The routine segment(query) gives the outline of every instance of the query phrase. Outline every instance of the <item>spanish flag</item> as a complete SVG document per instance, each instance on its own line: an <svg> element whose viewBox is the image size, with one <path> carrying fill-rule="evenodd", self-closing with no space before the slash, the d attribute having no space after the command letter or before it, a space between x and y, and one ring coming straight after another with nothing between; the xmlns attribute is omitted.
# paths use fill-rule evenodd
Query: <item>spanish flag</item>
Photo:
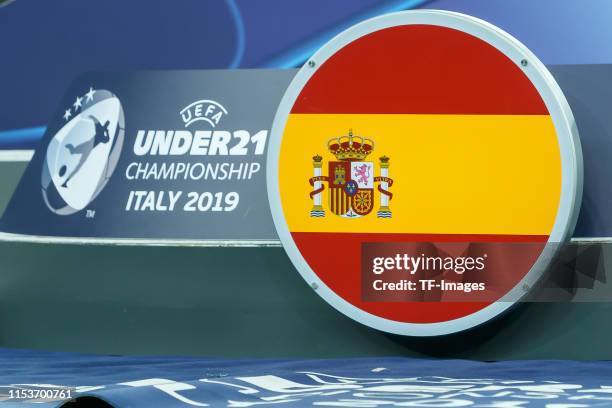
<svg viewBox="0 0 612 408"><path fill-rule="evenodd" d="M555 222L561 193L561 162L556 131L548 111L539 93L524 73L520 61L513 61L488 43L461 31L433 25L407 25L383 29L364 36L344 47L318 67L297 98L286 123L280 151L278 180L283 212L293 239L308 264L326 285L348 302L374 315L401 322L428 323L452 320L480 310L491 302L424 303L408 302L368 302L362 297L360 255L363 243L384 242L524 243L533 243L534 253L528 255L529 262L508 271L512 282L517 283L526 275L544 247ZM388 203L392 218L377 217L381 191L375 190L375 210L362 217L340 217L325 207L325 217L311 217L310 211L313 205L309 180L313 175L313 156L321 155L323 177L328 169L327 163L339 160L328 148L330 139L347 134L348 129L373 141L374 147L363 160L373 161L375 176L381 175L381 157L388 157L388 175L394 182L388 189L392 196ZM329 203L327 187L321 191L323 208Z"/></svg>

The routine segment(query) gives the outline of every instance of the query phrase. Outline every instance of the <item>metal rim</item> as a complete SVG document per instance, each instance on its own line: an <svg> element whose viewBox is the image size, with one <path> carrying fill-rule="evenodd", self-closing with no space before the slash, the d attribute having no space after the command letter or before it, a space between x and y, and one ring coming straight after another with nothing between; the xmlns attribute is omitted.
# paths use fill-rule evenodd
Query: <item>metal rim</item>
<svg viewBox="0 0 612 408"><path fill-rule="evenodd" d="M354 26L339 34L322 47L299 71L284 94L274 119L268 148L267 165L267 189L273 220L281 242L291 261L302 276L317 293L332 306L349 317L375 329L397 334L415 336L435 336L453 333L476 327L504 313L527 293L524 288L531 288L543 275L561 243L568 240L576 224L582 196L582 154L576 124L567 100L553 77L541 61L526 47L508 33L482 20L459 13L434 10L420 10L394 13L367 20ZM555 222L547 243L536 262L522 280L501 299L472 314L457 319L434 323L409 323L394 321L368 313L351 304L332 291L318 277L305 261L290 234L283 213L278 182L278 163L282 138L288 116L300 92L317 69L339 49L369 33L396 26L415 24L435 25L459 30L479 38L502 52L521 68L540 94L551 116L556 132L561 158L562 177L561 194Z"/></svg>

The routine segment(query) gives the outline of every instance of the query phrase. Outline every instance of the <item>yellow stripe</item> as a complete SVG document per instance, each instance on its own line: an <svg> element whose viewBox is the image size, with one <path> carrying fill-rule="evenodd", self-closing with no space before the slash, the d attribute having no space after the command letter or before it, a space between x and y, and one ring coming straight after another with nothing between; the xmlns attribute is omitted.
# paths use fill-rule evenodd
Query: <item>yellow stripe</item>
<svg viewBox="0 0 612 408"><path fill-rule="evenodd" d="M546 115L409 115L291 114L288 120L283 139L279 164L279 183L284 212L290 231L309 232L357 232L548 235L551 231L557 211L561 186L561 167L557 139L551 118ZM375 175L380 175L379 156L390 156L389 175L396 183L389 189L394 195L390 203L393 219L378 219L376 215L381 193L374 191L375 206L372 213L359 219L346 219L336 216L327 207L326 218L313 218L308 215L311 208L309 178L313 176L312 156L318 154L324 157L323 170L327 171L328 160L337 160L326 149L328 138L348 133L348 128L375 141L375 151L365 160L375 162ZM342 195L337 195L336 207L343 204ZM323 195L332 193L327 187Z"/></svg>

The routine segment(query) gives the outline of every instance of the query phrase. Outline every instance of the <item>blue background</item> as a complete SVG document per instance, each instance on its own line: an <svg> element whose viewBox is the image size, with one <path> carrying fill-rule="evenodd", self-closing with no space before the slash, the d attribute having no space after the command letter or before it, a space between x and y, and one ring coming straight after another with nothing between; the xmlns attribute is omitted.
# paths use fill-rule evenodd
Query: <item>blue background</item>
<svg viewBox="0 0 612 408"><path fill-rule="evenodd" d="M612 2L608 0L573 1L569 0L441 0L433 1L411 0L256 0L185 0L174 2L106 0L102 2L58 0L16 0L0 8L0 148L31 148L35 146L69 82L81 73L88 71L120 71L144 69L177 69L279 67L299 66L317 48L332 36L355 22L387 12L419 7L459 11L485 19L508 31L532 49L547 64L612 63L612 40L610 26Z"/></svg>

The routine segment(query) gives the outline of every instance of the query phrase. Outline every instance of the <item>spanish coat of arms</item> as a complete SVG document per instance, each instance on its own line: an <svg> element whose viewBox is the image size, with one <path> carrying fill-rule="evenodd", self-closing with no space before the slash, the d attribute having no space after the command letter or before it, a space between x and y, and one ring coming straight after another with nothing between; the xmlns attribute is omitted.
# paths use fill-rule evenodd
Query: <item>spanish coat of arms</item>
<svg viewBox="0 0 612 408"><path fill-rule="evenodd" d="M329 188L327 193L329 210L336 215L345 218L357 218L365 216L372 212L375 202L375 192L374 184L378 183L377 189L380 194L380 207L376 214L380 218L391 218L392 214L388 204L393 194L387 189L393 185L393 180L388 177L389 165L389 158L385 156L380 157L380 176L374 176L374 162L364 160L374 151L374 144L373 140L356 135L350 130L348 135L330 139L327 144L327 148L338 160L328 162L328 176L322 175L323 161L322 157L318 155L313 157L314 176L308 181L313 188L309 195L313 200L313 207L310 213L311 217L325 217L325 210L322 205L323 183L327 181Z"/></svg>

